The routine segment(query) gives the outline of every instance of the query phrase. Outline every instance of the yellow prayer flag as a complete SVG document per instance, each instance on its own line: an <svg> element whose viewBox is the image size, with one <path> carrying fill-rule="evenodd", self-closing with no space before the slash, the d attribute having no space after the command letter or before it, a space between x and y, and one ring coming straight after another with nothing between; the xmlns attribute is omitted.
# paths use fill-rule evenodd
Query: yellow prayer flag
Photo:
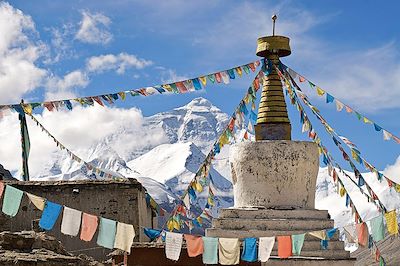
<svg viewBox="0 0 400 266"><path fill-rule="evenodd" d="M393 210L384 214L386 220L387 226L387 227L389 234L393 235L397 235L398 234L398 230L397 215L395 210Z"/></svg>
<svg viewBox="0 0 400 266"><path fill-rule="evenodd" d="M368 118L364 117L363 118L364 123L368 124L372 124L372 120L371 122Z"/></svg>
<svg viewBox="0 0 400 266"><path fill-rule="evenodd" d="M203 188L201 184L197 182L195 184L195 188L198 192L202 192L203 190Z"/></svg>
<svg viewBox="0 0 400 266"><path fill-rule="evenodd" d="M317 94L320 96L323 96L325 93L325 91L319 87L317 87L316 90L317 90Z"/></svg>
<svg viewBox="0 0 400 266"><path fill-rule="evenodd" d="M322 240L326 240L326 231L324 230L319 230L321 231L317 231L309 232L309 234Z"/></svg>
<svg viewBox="0 0 400 266"><path fill-rule="evenodd" d="M44 210L45 204L45 199L41 197L28 193L26 193L29 199L33 204L36 208L42 211Z"/></svg>
<svg viewBox="0 0 400 266"><path fill-rule="evenodd" d="M122 100L125 100L126 96L125 92L119 92L118 94Z"/></svg>
<svg viewBox="0 0 400 266"><path fill-rule="evenodd" d="M22 106L25 113L30 114L32 114L32 109L33 111L31 104L23 104Z"/></svg>
<svg viewBox="0 0 400 266"><path fill-rule="evenodd" d="M167 223L167 227L170 232L173 231L174 227L174 222L173 224L174 221L173 220L169 220Z"/></svg>
<svg viewBox="0 0 400 266"><path fill-rule="evenodd" d="M204 77L199 77L200 80L204 87L206 85L207 81L206 77L202 76Z"/></svg>
<svg viewBox="0 0 400 266"><path fill-rule="evenodd" d="M236 71L239 75L240 76L242 76L242 71L241 67L236 67L235 69Z"/></svg>
<svg viewBox="0 0 400 266"><path fill-rule="evenodd" d="M340 197L343 197L344 196L346 192L343 186L340 188L340 192L339 190Z"/></svg>

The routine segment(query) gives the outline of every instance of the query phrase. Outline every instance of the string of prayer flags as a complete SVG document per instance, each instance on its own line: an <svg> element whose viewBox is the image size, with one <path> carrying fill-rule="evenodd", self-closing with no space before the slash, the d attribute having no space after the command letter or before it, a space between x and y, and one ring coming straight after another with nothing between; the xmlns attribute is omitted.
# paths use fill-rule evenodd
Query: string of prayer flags
<svg viewBox="0 0 400 266"><path fill-rule="evenodd" d="M63 212L63 216L61 226L61 232L66 235L74 236L78 235L81 223L81 220L82 212L68 207L64 206Z"/></svg>
<svg viewBox="0 0 400 266"><path fill-rule="evenodd" d="M218 248L219 252L219 263L222 265L234 265L239 264L240 256L240 244L239 239L235 238L219 238L218 240L219 244Z"/></svg>
<svg viewBox="0 0 400 266"><path fill-rule="evenodd" d="M400 138L396 136L390 132L384 129L373 121L365 116L356 111L352 108L337 99L332 94L328 93L324 90L317 86L307 79L299 74L295 71L287 66L282 64L284 69L287 71L292 78L298 76L299 78L299 82L303 82L307 80L311 88L316 91L317 95L322 96L326 93L326 103L330 103L335 102L336 106L336 109L339 113L344 107L347 113L354 113L359 120L366 124L370 124L374 126L376 132L382 131L383 139L387 141L388 140L392 139L398 144L400 144ZM301 78L303 81L300 81L301 76Z"/></svg>
<svg viewBox="0 0 400 266"><path fill-rule="evenodd" d="M135 231L133 225L119 222L118 221L117 226L115 238L114 247L118 249L123 250L129 254L130 253L133 242L135 235Z"/></svg>
<svg viewBox="0 0 400 266"><path fill-rule="evenodd" d="M191 219L191 223L187 222L183 222L177 223L175 218L180 208L184 206L190 210L192 205L197 199L197 193L201 193L203 191L203 187L207 185L207 178L209 175L209 169L214 158L221 150L223 146L232 142L236 141L234 135L235 125L238 129L242 129L244 120L246 116L250 116L251 112L246 105L251 103L253 105L255 101L256 97L255 93L262 83L264 79L263 78L265 74L263 71L259 71L248 90L231 116L228 124L212 147L206 158L200 166L193 179L189 184L187 189L183 193L181 197L181 202L177 204L166 221L162 228L167 227L169 231L177 230L178 231L186 224L187 226L194 225L198 227L202 227L203 220L209 220L213 217L206 211L203 211L197 218ZM214 195L212 190L210 188L207 200L208 207L214 206ZM243 138L247 139L247 130ZM187 214L181 213L183 217L187 217Z"/></svg>
<svg viewBox="0 0 400 266"><path fill-rule="evenodd" d="M166 257L171 260L176 261L178 261L180 256L183 240L183 235L179 233L170 232L166 232L165 243L165 249Z"/></svg>
<svg viewBox="0 0 400 266"><path fill-rule="evenodd" d="M218 243L218 238L210 237L202 237L204 248L204 250L202 260L204 264L218 264L218 247L219 241Z"/></svg>
<svg viewBox="0 0 400 266"><path fill-rule="evenodd" d="M241 260L248 262L253 262L257 261L258 256L257 243L257 238L245 238L244 240L243 249L241 257Z"/></svg>
<svg viewBox="0 0 400 266"><path fill-rule="evenodd" d="M70 157L70 158L79 163L83 163L92 173L96 177L103 178L107 179L120 180L122 176L117 176L113 174L107 173L102 169L99 168L92 164L85 161L79 157L67 148L52 135L32 114L29 114L30 118L36 123L36 125L40 127L42 131L46 133L56 144L61 150L65 150ZM146 201L153 210L156 213L161 216L165 213L165 210L159 206L153 198L149 195L146 190ZM34 205L36 203L32 201Z"/></svg>
<svg viewBox="0 0 400 266"><path fill-rule="evenodd" d="M201 236L196 236L185 234L184 233L184 238L186 242L187 248L187 252L189 257L195 257L200 255L203 254L204 249L203 240Z"/></svg>
<svg viewBox="0 0 400 266"><path fill-rule="evenodd" d="M292 245L291 236L277 236L278 248L278 256L282 259L288 258L288 257L292 256Z"/></svg>
<svg viewBox="0 0 400 266"><path fill-rule="evenodd" d="M46 201L44 209L40 220L39 223L40 228L41 228L45 230L51 230L54 226L60 214L62 207L62 206L56 203L54 203L50 201Z"/></svg>
<svg viewBox="0 0 400 266"><path fill-rule="evenodd" d="M398 235L398 229L399 231L397 220L397 215L395 210L391 210L393 211L387 212L384 214L387 226L387 231L388 229L389 234L394 235Z"/></svg>
<svg viewBox="0 0 400 266"><path fill-rule="evenodd" d="M97 230L98 224L98 217L94 215L86 214L88 213L83 213L82 216L81 230L80 239L84 241L91 241L94 235Z"/></svg>
<svg viewBox="0 0 400 266"><path fill-rule="evenodd" d="M113 249L115 240L116 228L116 226L117 222L113 220L101 217L100 216L99 231L97 239L97 245L110 249Z"/></svg>
<svg viewBox="0 0 400 266"><path fill-rule="evenodd" d="M360 163L362 162L367 163L370 167L373 167L373 171L379 173L376 168L372 166L363 159L360 152L353 143L346 138L338 135L322 116L321 116L319 112L310 102L305 94L298 89L295 89L299 86L294 82L293 83L294 87L292 92L290 95L297 105L300 112L304 112L301 107L297 100L295 90L299 94L304 103L308 106L325 128L327 132L331 135L335 145L339 148L342 153L344 158L349 164L353 170L355 174L356 179L359 179L357 185L362 193L369 199L371 197L362 190L361 186L366 185L369 192L373 192L372 188L367 184L361 175L360 172L351 161L350 158L344 150L341 145L339 139L342 139L345 144L349 147L352 152L353 157ZM385 211L385 207L378 197L376 193L373 193L374 197L372 198L372 202L376 205L378 209L381 208ZM328 165L329 161L328 158L324 154L324 163ZM287 79L280 73L281 78L284 78L287 82ZM346 204L347 205L350 203L347 199ZM378 204L375 203L375 200L378 201ZM354 182L350 177L350 179L354 184ZM288 75L290 73L286 72ZM321 143L316 143L319 145ZM287 86L290 87L290 84Z"/></svg>
<svg viewBox="0 0 400 266"><path fill-rule="evenodd" d="M23 191L8 185L6 185L5 188L3 203L2 210L3 213L9 216L14 217L18 212L23 194Z"/></svg>
<svg viewBox="0 0 400 266"><path fill-rule="evenodd" d="M267 262L269 260L271 252L275 243L275 237L261 237L259 238L258 257L259 261L263 262Z"/></svg>
<svg viewBox="0 0 400 266"><path fill-rule="evenodd" d="M144 96L148 96L156 94L175 93L187 93L203 89L206 85L206 76L213 84L214 82L228 84L230 80L236 78L235 71L238 73L238 77L242 76L243 70L247 75L250 71L255 72L256 68L260 65L260 61L259 60L247 64L220 71L206 75L197 77L168 84L164 84L141 88L121 91L108 94L97 95L52 101L14 104L0 105L0 118L5 115L7 110L13 110L20 111L31 114L33 109L40 106L50 111L57 111L63 109L72 110L73 108L72 102L76 102L83 106L93 106L95 101L99 106L104 106L104 101L111 105L117 100L121 99L123 102L126 98L126 95L129 94L133 97L141 95Z"/></svg>

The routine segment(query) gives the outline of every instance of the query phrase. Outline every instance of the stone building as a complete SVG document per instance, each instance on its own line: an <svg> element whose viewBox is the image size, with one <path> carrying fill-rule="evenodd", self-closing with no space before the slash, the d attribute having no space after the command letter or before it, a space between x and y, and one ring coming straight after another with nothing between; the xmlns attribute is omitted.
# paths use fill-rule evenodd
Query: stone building
<svg viewBox="0 0 400 266"><path fill-rule="evenodd" d="M121 181L43 181L45 182L31 181L24 182L18 181L9 181L5 183L32 194L43 197L53 202L91 214L134 225L136 235L134 241L146 241L146 237L143 233L142 227L152 227L152 210L147 206L146 199L145 189L139 182L134 179ZM18 214L14 217L6 217L2 212L0 215L0 231L17 231L32 230L39 231L38 223L40 219L42 211L35 208L30 202L27 196L24 196L21 203ZM60 230L62 215L61 213L53 229L47 233L53 236L60 240L68 252L75 254L83 253L100 260L112 251L96 245L97 232L91 242L85 242L80 240L79 236L73 237L62 234Z"/></svg>

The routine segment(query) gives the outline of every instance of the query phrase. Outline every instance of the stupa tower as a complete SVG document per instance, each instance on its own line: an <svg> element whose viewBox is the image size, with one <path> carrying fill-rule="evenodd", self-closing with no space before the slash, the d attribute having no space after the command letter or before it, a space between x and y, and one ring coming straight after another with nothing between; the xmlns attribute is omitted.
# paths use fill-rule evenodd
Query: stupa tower
<svg viewBox="0 0 400 266"><path fill-rule="evenodd" d="M291 127L288 115L281 81L275 69L265 78L258 112L257 123L255 127L256 141L236 143L230 149L230 160L234 193L234 207L220 210L219 218L212 220L212 227L206 230L206 236L216 237L239 238L273 236L287 236L332 228L334 224L326 210L315 210L315 197L316 181L319 168L319 157L317 144L306 141L291 141ZM320 239L308 234L306 236L301 255L284 260L277 258L277 243L272 252L272 258L265 264L272 265L324 265L328 263L332 265L354 265L354 260L350 258L349 252L345 251L343 242L339 241L337 232L330 240L328 250L321 250ZM291 51L288 37L275 35L275 26L276 16L273 16L273 35L259 38L257 42L257 55L270 60L277 66L281 57L290 55Z"/></svg>

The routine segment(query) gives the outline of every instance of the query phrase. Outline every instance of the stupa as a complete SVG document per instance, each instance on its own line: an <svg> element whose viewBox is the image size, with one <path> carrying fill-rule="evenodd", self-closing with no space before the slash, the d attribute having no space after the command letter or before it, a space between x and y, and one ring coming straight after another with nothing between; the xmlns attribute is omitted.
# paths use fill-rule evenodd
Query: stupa
<svg viewBox="0 0 400 266"><path fill-rule="evenodd" d="M315 196L316 182L319 166L319 157L317 144L306 141L291 141L291 126L283 93L282 83L275 69L265 78L258 111L257 123L255 127L256 142L243 142L232 145L230 152L230 160L234 193L234 207L220 210L219 218L212 220L212 227L206 230L206 235L212 237L240 238L288 235L298 234L332 228L334 227L334 221L330 219L328 211L315 209ZM278 259L276 242L270 258L266 265L324 265L328 263L332 265L354 265L354 260L350 258L350 253L344 250L344 243L338 239L338 232L330 240L327 249L321 250L320 240L312 235L306 234L301 256L294 256L287 259ZM276 66L279 62L279 58L290 55L291 51L288 37L275 35L275 24L276 16L273 16L273 35L259 38L257 42L257 55L270 60Z"/></svg>

